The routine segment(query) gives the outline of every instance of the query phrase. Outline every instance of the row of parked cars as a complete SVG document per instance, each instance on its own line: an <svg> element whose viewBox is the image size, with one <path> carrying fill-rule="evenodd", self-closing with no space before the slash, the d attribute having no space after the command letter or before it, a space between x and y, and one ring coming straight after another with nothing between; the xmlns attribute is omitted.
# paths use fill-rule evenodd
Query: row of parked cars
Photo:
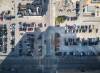
<svg viewBox="0 0 100 73"><path fill-rule="evenodd" d="M27 56L32 56L34 47L34 34L26 33L20 41L18 47L19 47L19 51L18 49L19 56L25 55L24 56L26 55Z"/></svg>
<svg viewBox="0 0 100 73"><path fill-rule="evenodd" d="M11 35L11 39L10 43L12 47L11 50L14 51L15 47L15 24L14 23L10 25L10 31L11 29L10 33Z"/></svg>
<svg viewBox="0 0 100 73"><path fill-rule="evenodd" d="M99 45L100 41L99 37L95 38L88 38L87 40L83 38L84 39L76 38L72 38L64 39L64 42L65 46L76 45L82 44L80 45L85 46L86 46Z"/></svg>
<svg viewBox="0 0 100 73"><path fill-rule="evenodd" d="M0 52L6 53L7 51L7 26L5 25L0 25Z"/></svg>
<svg viewBox="0 0 100 73"><path fill-rule="evenodd" d="M36 24L35 22L28 24L30 23L25 23L19 22L19 31L33 31L35 27L36 29L38 27L39 28L46 27L46 24L40 23Z"/></svg>
<svg viewBox="0 0 100 73"><path fill-rule="evenodd" d="M13 15L11 15L11 11L9 10L7 11L2 11L0 15L0 20L6 19L4 20L10 20L15 19L15 16Z"/></svg>
<svg viewBox="0 0 100 73"><path fill-rule="evenodd" d="M75 51L77 52L72 51L70 52L56 52L55 55L58 56L96 56L97 54L96 55L95 53L91 51L87 52L81 51L83 52L79 52ZM99 52L98 54L99 55Z"/></svg>
<svg viewBox="0 0 100 73"><path fill-rule="evenodd" d="M40 15L41 17L43 10L42 6L43 7L42 5L42 1L40 0L35 0L31 3L27 3L25 4L19 3L18 6L18 13L16 14L23 16L39 16Z"/></svg>

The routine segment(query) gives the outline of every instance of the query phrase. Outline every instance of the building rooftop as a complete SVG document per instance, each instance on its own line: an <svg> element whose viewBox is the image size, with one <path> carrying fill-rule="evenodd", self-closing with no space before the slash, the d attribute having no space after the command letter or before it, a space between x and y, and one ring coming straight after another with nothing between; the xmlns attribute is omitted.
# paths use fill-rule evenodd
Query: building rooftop
<svg viewBox="0 0 100 73"><path fill-rule="evenodd" d="M89 5L91 5L100 6L100 0L85 0L85 3Z"/></svg>

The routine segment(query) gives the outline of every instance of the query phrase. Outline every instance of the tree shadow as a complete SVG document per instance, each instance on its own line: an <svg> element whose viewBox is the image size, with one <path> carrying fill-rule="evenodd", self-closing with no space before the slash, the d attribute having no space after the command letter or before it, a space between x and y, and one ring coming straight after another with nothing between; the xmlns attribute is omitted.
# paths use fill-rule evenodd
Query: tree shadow
<svg viewBox="0 0 100 73"><path fill-rule="evenodd" d="M95 70L100 70L100 61L99 56L74 56L71 52L70 55L62 56L61 57L55 56L54 51L54 46L50 45L50 42L53 44L53 41L50 41L53 37L52 36L53 33L57 33L58 38L59 37L58 33L53 31L54 29L55 31L55 29L51 27L45 32L47 33L46 36L46 46L47 46L46 50L47 56L46 56L42 59L42 63L40 64L40 59L38 58L37 57L35 49L36 44L39 46L40 46L41 42L40 43L41 39L41 37L38 37L34 35L39 35L42 33L40 32L37 34L36 33L38 32L27 32L24 34L23 35L19 42L15 45L15 49L8 54L5 58L6 59L0 59L1 64L0 65L0 73L24 73L22 72L27 73L45 73L49 72L47 73L53 72L51 71L52 69L55 73L55 69L56 70L60 71L59 70L76 69L82 71L83 71L87 70L86 71L90 70L94 71ZM66 33L63 30L63 28L60 28L59 33L59 34ZM33 44L36 39L39 39L40 40L39 42L38 41L35 45ZM40 65L44 65L44 69L42 71L42 69ZM31 45L30 45L27 43L31 43ZM52 30L51 32L48 30ZM0 58L2 58L1 55ZM47 38L49 37L50 39ZM23 44L20 43L25 43ZM44 71L47 70L46 72Z"/></svg>
<svg viewBox="0 0 100 73"><path fill-rule="evenodd" d="M5 59L1 59L0 69L0 73L41 73L42 72L39 66L39 65L38 61L39 62L36 58L35 60L34 49L34 44L33 44L35 39L34 36L34 32L27 32L29 33L25 32L27 33L23 34L22 38L20 40L15 46L14 50L12 50L7 56L0 56L4 58L5 57Z"/></svg>
<svg viewBox="0 0 100 73"><path fill-rule="evenodd" d="M91 71L100 70L100 59L99 61L98 57L94 56L82 56L84 57L80 56L81 57L77 56L67 56L65 57L62 58L62 57L59 58L58 63L57 69L59 70L60 69L74 69L82 71L83 70L87 70L85 71L91 70L89 71L93 70Z"/></svg>

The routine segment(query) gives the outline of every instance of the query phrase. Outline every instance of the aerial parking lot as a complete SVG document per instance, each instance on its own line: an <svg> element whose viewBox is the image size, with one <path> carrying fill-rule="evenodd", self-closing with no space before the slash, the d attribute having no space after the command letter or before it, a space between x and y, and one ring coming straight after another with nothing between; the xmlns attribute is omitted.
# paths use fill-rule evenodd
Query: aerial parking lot
<svg viewBox="0 0 100 73"><path fill-rule="evenodd" d="M0 73L21 73L25 72L26 73L84 73L100 73L100 32L99 28L100 20L99 14L100 7L97 5L96 7L94 4L86 5L85 1L90 1L88 0L0 0ZM97 1L95 0L90 0L93 1Z"/></svg>

